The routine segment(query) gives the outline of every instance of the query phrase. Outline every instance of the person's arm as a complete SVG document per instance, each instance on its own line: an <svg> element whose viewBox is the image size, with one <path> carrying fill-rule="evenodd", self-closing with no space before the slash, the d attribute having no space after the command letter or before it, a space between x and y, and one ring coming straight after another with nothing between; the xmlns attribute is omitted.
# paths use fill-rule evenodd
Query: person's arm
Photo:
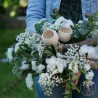
<svg viewBox="0 0 98 98"><path fill-rule="evenodd" d="M28 5L26 15L26 30L30 32L31 33L35 32L34 24L39 21L41 20L39 19L42 19L46 17L45 12L46 14L46 0L29 0L28 3Z"/></svg>

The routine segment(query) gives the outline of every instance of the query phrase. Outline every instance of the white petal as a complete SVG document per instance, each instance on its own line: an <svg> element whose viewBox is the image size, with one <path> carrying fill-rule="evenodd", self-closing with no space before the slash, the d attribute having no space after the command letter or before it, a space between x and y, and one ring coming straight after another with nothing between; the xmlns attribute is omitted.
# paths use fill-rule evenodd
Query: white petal
<svg viewBox="0 0 98 98"><path fill-rule="evenodd" d="M26 78L26 83L27 87L31 90L33 90L33 87L32 87L34 83L32 78L32 74L30 73L29 73Z"/></svg>

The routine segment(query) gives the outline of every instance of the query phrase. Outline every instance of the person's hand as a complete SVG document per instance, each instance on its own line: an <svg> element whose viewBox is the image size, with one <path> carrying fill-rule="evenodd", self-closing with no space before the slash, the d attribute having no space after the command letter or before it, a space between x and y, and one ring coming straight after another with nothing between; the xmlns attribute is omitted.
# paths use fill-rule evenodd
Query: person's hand
<svg viewBox="0 0 98 98"><path fill-rule="evenodd" d="M74 82L76 86L78 83L79 78L81 74L80 72L74 74L78 77L77 78Z"/></svg>

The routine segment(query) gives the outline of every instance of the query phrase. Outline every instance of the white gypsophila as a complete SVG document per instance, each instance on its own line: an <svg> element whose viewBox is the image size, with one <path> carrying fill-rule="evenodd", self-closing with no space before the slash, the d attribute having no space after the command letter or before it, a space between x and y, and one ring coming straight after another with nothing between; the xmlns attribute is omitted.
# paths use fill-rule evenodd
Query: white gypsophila
<svg viewBox="0 0 98 98"><path fill-rule="evenodd" d="M12 71L13 75L16 75L19 79L22 75L22 69L21 71L20 66L15 65L15 67L14 65Z"/></svg>
<svg viewBox="0 0 98 98"><path fill-rule="evenodd" d="M36 71L37 69L36 61L32 61L31 63L32 67L32 70Z"/></svg>
<svg viewBox="0 0 98 98"><path fill-rule="evenodd" d="M24 43L28 45L30 45L31 41L28 37L27 39L25 39Z"/></svg>
<svg viewBox="0 0 98 98"><path fill-rule="evenodd" d="M9 61L12 61L13 59L13 48L8 48L7 53L7 57Z"/></svg>
<svg viewBox="0 0 98 98"><path fill-rule="evenodd" d="M44 32L45 31L51 28L49 27L54 24L48 23L50 22L45 22L42 28Z"/></svg>
<svg viewBox="0 0 98 98"><path fill-rule="evenodd" d="M73 71L73 73L75 73L79 72L78 65L76 62L71 62L68 67L68 69Z"/></svg>
<svg viewBox="0 0 98 98"><path fill-rule="evenodd" d="M89 46L88 47L88 58L92 58L91 59L95 57L96 50L95 47Z"/></svg>
<svg viewBox="0 0 98 98"><path fill-rule="evenodd" d="M65 54L65 58L67 62L67 64L68 64L70 68L68 69L71 69L73 72L75 68L76 72L77 71L80 69L84 69L85 67L83 66L90 64L90 61L86 59L86 55L82 55L84 54L80 53L79 48L80 47L76 45L74 46L70 45L70 49L69 47L68 50ZM73 70L72 67L72 66L76 66L75 67ZM78 69L77 70L77 68L78 68Z"/></svg>
<svg viewBox="0 0 98 98"><path fill-rule="evenodd" d="M50 73L42 73L40 76L38 83L39 83L42 88L43 91L44 89L44 94L48 96L50 96L52 93L52 89L55 85L55 82L52 78L51 80L51 75L48 74Z"/></svg>
<svg viewBox="0 0 98 98"><path fill-rule="evenodd" d="M67 64L65 60L63 59L57 58L56 65L57 70L58 68L59 73L63 73L63 71L67 66Z"/></svg>
<svg viewBox="0 0 98 98"><path fill-rule="evenodd" d="M38 70L37 68L36 73L37 73L41 74L42 72L45 68L46 67L42 64L39 64L38 66Z"/></svg>
<svg viewBox="0 0 98 98"><path fill-rule="evenodd" d="M21 43L19 42L17 43L16 44L14 50L16 54L20 48Z"/></svg>
<svg viewBox="0 0 98 98"><path fill-rule="evenodd" d="M84 54L88 53L88 46L86 45L82 45L79 50L79 53L84 55Z"/></svg>
<svg viewBox="0 0 98 98"><path fill-rule="evenodd" d="M62 78L57 76L58 77L54 76L51 78L56 82L56 86L58 86L58 82L59 84L64 83L63 79Z"/></svg>
<svg viewBox="0 0 98 98"><path fill-rule="evenodd" d="M36 47L38 51L40 59L42 57L45 46L45 45L41 40L36 46Z"/></svg>
<svg viewBox="0 0 98 98"><path fill-rule="evenodd" d="M30 73L29 73L26 78L26 83L27 87L31 90L33 90L33 85L34 83L32 78L32 74Z"/></svg>
<svg viewBox="0 0 98 98"><path fill-rule="evenodd" d="M94 72L92 70L90 71L85 74L85 78L88 80L92 80L94 76Z"/></svg>
<svg viewBox="0 0 98 98"><path fill-rule="evenodd" d="M27 61L22 61L22 66L19 68L22 70L28 70L29 68L29 63L28 65Z"/></svg>
<svg viewBox="0 0 98 98"><path fill-rule="evenodd" d="M62 59L66 56L58 52L56 55L57 55L57 57Z"/></svg>
<svg viewBox="0 0 98 98"><path fill-rule="evenodd" d="M22 33L16 37L16 41L21 42L22 42L26 39L24 38L29 38L29 36L30 36L28 32L24 32L26 33Z"/></svg>
<svg viewBox="0 0 98 98"><path fill-rule="evenodd" d="M84 67L85 70L88 71L92 68L91 67L90 64L85 64Z"/></svg>

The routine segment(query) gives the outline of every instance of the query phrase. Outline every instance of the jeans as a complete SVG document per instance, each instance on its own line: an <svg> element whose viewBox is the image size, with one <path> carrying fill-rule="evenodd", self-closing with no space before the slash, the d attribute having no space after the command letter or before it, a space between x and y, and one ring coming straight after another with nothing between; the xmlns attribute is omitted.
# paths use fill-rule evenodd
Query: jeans
<svg viewBox="0 0 98 98"><path fill-rule="evenodd" d="M95 91L93 86L91 93L90 91L89 94L93 94L92 93L94 94L91 96L86 96L85 92L83 95L81 92L83 89L80 90L80 93L76 92L77 91L73 92L73 98L98 98L98 70L93 70L95 75L94 76L93 82L95 83L95 88L96 86ZM84 80L85 82L85 76L83 75L82 74L79 80L78 87L80 88L82 83L83 83ZM94 92L93 93L93 91L94 91ZM87 95L88 95L88 94L87 93Z"/></svg>
<svg viewBox="0 0 98 98"><path fill-rule="evenodd" d="M33 79L35 80L35 84L37 92L38 98L63 98L64 96L64 94L63 94L65 90L64 88L58 86L53 88L53 94L50 96L45 96L44 93L39 84L37 81L39 80L39 76L37 76ZM94 70L95 75L93 80L96 86L96 90L94 94L91 96L86 96L81 93L79 93L76 91L73 92L73 98L98 98L98 88L97 90L98 86L98 70ZM78 83L78 87L80 88L80 87L83 82L84 80L85 82L85 77L86 76L82 75L81 76Z"/></svg>

